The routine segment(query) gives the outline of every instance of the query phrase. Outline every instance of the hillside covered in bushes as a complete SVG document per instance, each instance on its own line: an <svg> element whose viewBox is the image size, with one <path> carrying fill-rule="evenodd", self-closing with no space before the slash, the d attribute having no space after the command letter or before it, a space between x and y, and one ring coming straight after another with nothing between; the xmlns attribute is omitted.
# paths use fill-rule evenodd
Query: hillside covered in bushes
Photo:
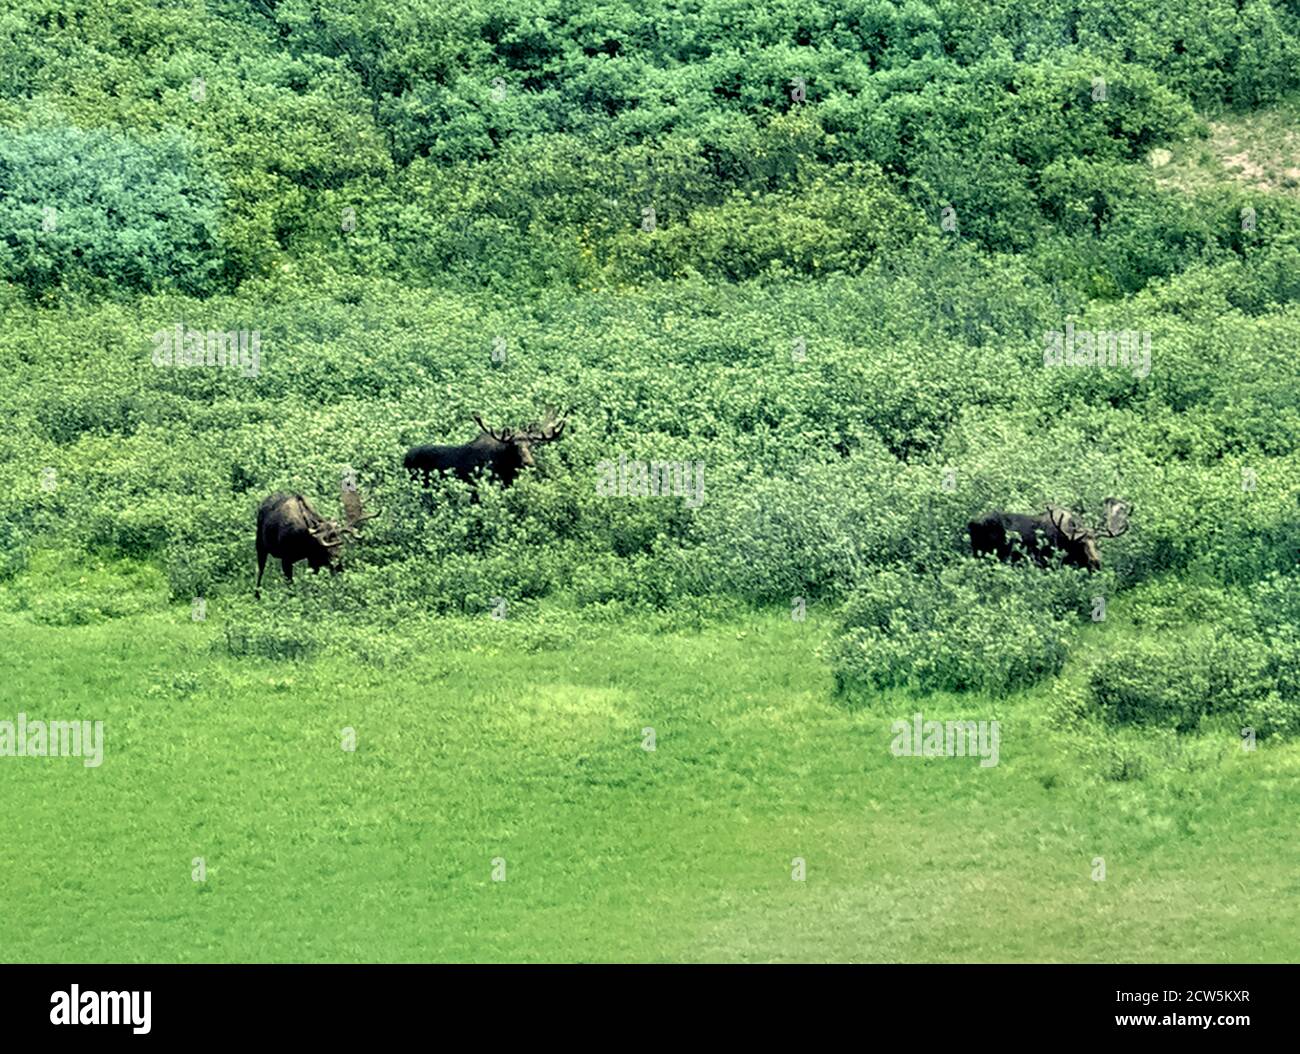
<svg viewBox="0 0 1300 1054"><path fill-rule="evenodd" d="M380 514L337 583L309 583L295 632L308 644L320 612L383 624L411 613L484 612L496 597L602 613L806 604L844 610L829 657L841 686L1013 689L1059 671L1098 594L1113 600L1173 579L1211 590L1210 620L1258 594L1294 611L1300 487L1300 194L1227 177L1171 184L1156 161L1251 113L1293 114L1300 85L1300 7L1267 0L1025 4L892 0L576 4L550 0L192 2L16 0L0 18L0 467L0 567L10 608L59 625L115 618L112 599L40 603L37 567L107 557L159 569L171 600L247 607L234 651L275 651L291 609L251 606L253 510L271 490L302 491L332 515L346 473ZM1105 546L1102 573L993 567L970 557L966 521L992 507L1035 511L1054 501L1095 519L1108 495L1132 503L1133 530ZM499 425L523 425L549 406L572 407L569 430L512 489L415 488L400 467L408 445L470 440L474 412ZM1277 732L1300 732L1295 621L1247 610L1238 695L1205 689L1203 704ZM1116 660L1096 672L1087 712L1191 728L1198 721L1149 670L1222 666L1196 637L1158 661ZM599 465L622 458L703 464L704 500L611 498L598 490ZM226 368L157 362L158 333L256 332L260 358ZM1144 338L1148 361L1114 365L1089 352L1055 367L1044 354L1058 333Z"/></svg>

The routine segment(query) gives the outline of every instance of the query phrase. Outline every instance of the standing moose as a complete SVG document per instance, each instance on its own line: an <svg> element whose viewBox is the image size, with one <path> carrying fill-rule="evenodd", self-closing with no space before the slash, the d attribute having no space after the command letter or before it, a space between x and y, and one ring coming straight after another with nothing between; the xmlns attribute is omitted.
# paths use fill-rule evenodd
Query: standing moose
<svg viewBox="0 0 1300 1054"><path fill-rule="evenodd" d="M497 433L486 426L478 413L472 416L480 431L479 435L469 443L461 445L420 445L411 448L405 455L404 466L411 475L427 484L434 472L449 473L466 482L473 483L478 472L491 473L505 486L509 486L524 468L534 465L531 447L559 439L567 422L567 416L557 421L554 411L548 411L544 421L519 430L505 429Z"/></svg>
<svg viewBox="0 0 1300 1054"><path fill-rule="evenodd" d="M323 518L302 494L275 493L267 497L258 508L256 545L258 561L255 599L260 598L260 586L268 555L280 559L286 581L293 583L293 563L305 559L314 572L327 565L333 575L342 569L341 554L345 543L358 538L360 525L378 514L363 512L360 499L354 488L345 483L342 496L345 523Z"/></svg>
<svg viewBox="0 0 1300 1054"><path fill-rule="evenodd" d="M1112 497L1104 502L1104 528L1090 529L1068 509L1048 504L1044 513L1038 515L992 512L969 522L968 528L973 554L978 555L993 553L1003 562L1018 562L1027 557L1039 566L1045 566L1056 552L1060 552L1064 564L1096 571L1101 568L1101 558L1096 539L1121 535L1128 529L1131 506Z"/></svg>

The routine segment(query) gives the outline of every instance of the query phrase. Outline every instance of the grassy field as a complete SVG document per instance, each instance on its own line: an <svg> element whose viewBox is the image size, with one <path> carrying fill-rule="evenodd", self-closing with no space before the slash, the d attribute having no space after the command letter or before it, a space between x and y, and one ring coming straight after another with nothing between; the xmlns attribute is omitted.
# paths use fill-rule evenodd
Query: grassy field
<svg viewBox="0 0 1300 1054"><path fill-rule="evenodd" d="M1300 948L1300 849L1288 820L1300 805L1300 744L1243 751L1229 735L1180 737L1140 780L1102 779L1086 744L1050 728L1051 682L1016 698L897 695L857 706L835 700L819 651L830 620L771 612L674 631L670 615L548 637L544 608L515 621L443 619L409 627L416 651L393 662L365 661L345 648L300 662L229 657L221 610L196 623L186 607L164 607L78 627L41 626L19 612L0 616L7 645L6 713L105 720L104 765L89 770L76 758L25 758L0 767L7 824L0 879L6 898L0 957L7 961L665 960L822 961L1294 961ZM994 717L1002 723L1000 762L892 757L889 723L921 709L928 717ZM1086 630L1081 649L1122 646L1127 629L1121 616ZM1091 879L1095 856L1105 857L1105 881ZM792 880L794 858L806 860L806 881ZM204 857L206 881L193 881L194 857ZM343 729L356 729L355 751L342 749ZM655 729L655 751L642 749L646 727ZM493 881L494 858L505 860L504 881Z"/></svg>

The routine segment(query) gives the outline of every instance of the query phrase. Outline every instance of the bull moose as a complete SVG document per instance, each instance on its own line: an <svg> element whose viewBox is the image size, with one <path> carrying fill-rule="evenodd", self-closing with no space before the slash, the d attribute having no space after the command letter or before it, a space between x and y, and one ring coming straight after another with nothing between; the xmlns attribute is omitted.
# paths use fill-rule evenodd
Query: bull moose
<svg viewBox="0 0 1300 1054"><path fill-rule="evenodd" d="M485 425L479 414L472 415L480 431L478 436L468 443L460 445L420 445L411 448L405 455L404 466L411 475L427 484L435 472L454 475L462 481L473 483L477 474L490 472L505 486L510 486L524 468L534 466L532 447L559 439L567 422L567 417L557 420L554 411L548 411L544 421L518 430L507 429L497 432Z"/></svg>
<svg viewBox="0 0 1300 1054"><path fill-rule="evenodd" d="M354 488L345 485L342 495L344 522L323 517L302 494L275 493L267 497L258 508L256 542L258 562L255 598L260 598L260 586L268 555L280 559L285 579L292 584L294 563L305 559L314 572L327 565L333 575L342 568L341 555L345 543L358 538L360 525L378 514L363 512L360 499Z"/></svg>
<svg viewBox="0 0 1300 1054"><path fill-rule="evenodd" d="M1117 537L1128 529L1131 505L1109 497L1104 504L1104 526L1096 529L1088 527L1069 509L1049 504L1043 513L1036 515L1000 512L992 512L969 522L968 528L972 550L976 556L993 553L1003 562L1018 562L1027 557L1039 566L1046 566L1056 552L1062 553L1062 563L1094 571L1101 569L1101 557L1097 542L1098 538Z"/></svg>

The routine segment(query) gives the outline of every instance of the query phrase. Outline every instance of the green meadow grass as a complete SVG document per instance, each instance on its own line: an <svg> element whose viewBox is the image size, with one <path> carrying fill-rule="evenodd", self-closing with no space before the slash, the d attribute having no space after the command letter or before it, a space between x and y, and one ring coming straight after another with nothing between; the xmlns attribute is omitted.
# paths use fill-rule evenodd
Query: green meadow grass
<svg viewBox="0 0 1300 1054"><path fill-rule="evenodd" d="M839 701L818 651L832 624L815 610L801 623L782 610L673 631L666 620L583 625L567 640L529 634L527 620L438 619L410 628L414 653L376 666L343 649L296 662L231 657L223 647L223 619L240 617L238 602L195 623L188 608L161 606L85 625L44 625L25 610L0 614L7 650L0 719L104 719L105 763L90 770L77 759L0 758L6 827L0 863L0 960L21 962L216 961L1295 961L1300 950L1300 746L1264 744L1248 754L1228 732L1159 744L1141 779L1105 779L1089 737L1053 731L1050 684L1005 700L974 695ZM894 758L889 724L918 710L929 716L1000 720L1000 764L980 769L977 759ZM1122 646L1129 629L1118 620L1085 630L1081 649ZM206 882L192 881L192 859L205 858ZM792 881L793 858L806 860L806 881ZM1090 878L1095 856L1105 857L1105 881ZM356 729L356 751L342 750L342 731ZM493 858L505 859L505 881L492 881ZM644 727L655 729L656 750L642 749Z"/></svg>

